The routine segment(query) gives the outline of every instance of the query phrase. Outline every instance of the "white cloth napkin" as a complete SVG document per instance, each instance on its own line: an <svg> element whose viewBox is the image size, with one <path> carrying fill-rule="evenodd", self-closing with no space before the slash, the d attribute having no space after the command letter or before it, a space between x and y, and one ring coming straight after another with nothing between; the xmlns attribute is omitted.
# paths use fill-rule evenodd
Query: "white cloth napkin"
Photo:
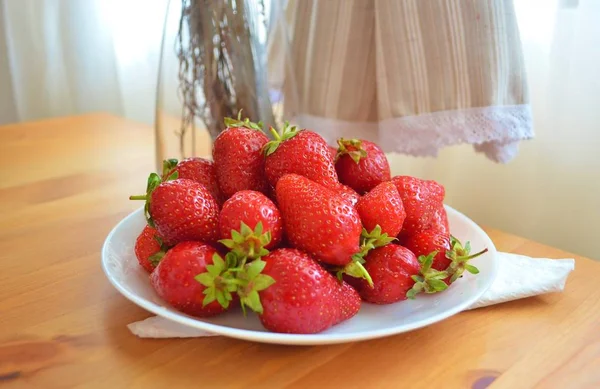
<svg viewBox="0 0 600 389"><path fill-rule="evenodd" d="M521 255L498 252L499 267L497 276L494 282L487 292L473 305L468 309L473 309L509 301L554 292L559 292L563 290L569 273L574 269L574 259L560 259L532 258ZM154 316L147 319L129 324L128 327L131 332L139 337L146 338L180 338L216 336L215 334L185 326L158 316Z"/></svg>

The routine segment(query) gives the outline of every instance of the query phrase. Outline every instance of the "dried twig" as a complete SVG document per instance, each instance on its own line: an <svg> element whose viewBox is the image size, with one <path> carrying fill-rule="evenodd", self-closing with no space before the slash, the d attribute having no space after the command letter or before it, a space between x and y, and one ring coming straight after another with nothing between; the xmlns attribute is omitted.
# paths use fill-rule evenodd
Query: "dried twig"
<svg viewBox="0 0 600 389"><path fill-rule="evenodd" d="M235 117L240 109L244 109L244 115L256 120L273 123L271 108L261 110L260 98L269 100L266 91L258 91L261 85L257 78L257 71L264 71L257 59L256 41L252 34L256 27L253 23L256 18L252 13L260 10L250 10L247 6L246 0L182 0L183 4L176 47L176 52L180 62L179 70L180 92L184 105L180 138L183 140L186 131L192 127L195 118L201 118L213 139L222 131L222 119L227 116Z"/></svg>

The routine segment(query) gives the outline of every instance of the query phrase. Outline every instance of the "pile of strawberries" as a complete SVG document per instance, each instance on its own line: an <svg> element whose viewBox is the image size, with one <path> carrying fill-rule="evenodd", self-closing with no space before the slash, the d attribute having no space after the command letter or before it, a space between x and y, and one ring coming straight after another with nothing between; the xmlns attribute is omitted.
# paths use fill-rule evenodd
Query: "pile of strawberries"
<svg viewBox="0 0 600 389"><path fill-rule="evenodd" d="M269 141L260 124L238 119L225 118L225 129L214 142L213 161L200 158L165 161L162 175L152 173L148 180L146 194L130 198L145 201L145 213L148 223L136 241L135 252L140 264L150 273L150 281L159 296L172 306L189 315L204 317L216 315L240 305L245 313L249 309L257 313L266 329L286 333L317 333L352 317L358 312L362 301L377 304L388 304L415 297L418 293L436 293L446 289L466 271L479 272L468 261L486 251L471 255L468 243L464 246L450 234L443 202L446 190L438 183L408 176L391 176L387 158L376 144L362 140L338 140L338 148L330 147L318 133L286 125L279 133L271 128L274 139Z"/></svg>

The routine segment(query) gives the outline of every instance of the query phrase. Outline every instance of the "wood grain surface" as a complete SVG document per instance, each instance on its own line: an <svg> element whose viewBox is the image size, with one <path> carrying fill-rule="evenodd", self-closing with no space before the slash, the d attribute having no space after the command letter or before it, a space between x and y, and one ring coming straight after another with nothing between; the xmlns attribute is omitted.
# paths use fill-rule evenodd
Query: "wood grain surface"
<svg viewBox="0 0 600 389"><path fill-rule="evenodd" d="M144 190L146 173L154 167L152 128L101 113L0 127L0 342L0 388L152 388L156 387L243 388L317 388L328 387L361 388L600 388L600 263L495 230L487 229L499 250L550 258L576 257L576 268L569 279L565 293L541 296L462 313L435 325L409 333L376 340L331 346L297 347L259 344L219 337L191 339L143 340L130 334L125 324L151 316L115 291L101 272L100 249L107 232L122 218L140 205L127 200L127 195Z"/></svg>

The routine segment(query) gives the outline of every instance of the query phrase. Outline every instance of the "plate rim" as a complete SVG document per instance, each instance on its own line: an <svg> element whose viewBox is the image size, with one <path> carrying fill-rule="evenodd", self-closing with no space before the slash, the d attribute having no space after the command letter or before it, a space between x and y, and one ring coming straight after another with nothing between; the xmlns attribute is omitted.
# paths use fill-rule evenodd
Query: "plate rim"
<svg viewBox="0 0 600 389"><path fill-rule="evenodd" d="M115 225L107 236L103 244L101 254L102 269L109 282L127 299L142 308L154 314L183 325L216 334L249 341L274 344L301 345L314 345L335 344L368 340L404 333L428 326L444 320L461 312L476 302L490 287L497 276L498 270L497 250L491 239L479 225L462 213L444 203L446 210L453 213L469 222L484 238L487 242L488 252L492 260L492 273L489 283L460 303L440 314L411 323L370 331L364 331L355 334L351 333L335 334L326 333L308 334L289 334L270 332L266 332L228 327L207 322L180 314L170 312L166 308L133 293L127 289L111 275L107 262L108 254L108 246L117 230L130 219L138 217L138 214L143 212L143 207L132 212L122 219Z"/></svg>

